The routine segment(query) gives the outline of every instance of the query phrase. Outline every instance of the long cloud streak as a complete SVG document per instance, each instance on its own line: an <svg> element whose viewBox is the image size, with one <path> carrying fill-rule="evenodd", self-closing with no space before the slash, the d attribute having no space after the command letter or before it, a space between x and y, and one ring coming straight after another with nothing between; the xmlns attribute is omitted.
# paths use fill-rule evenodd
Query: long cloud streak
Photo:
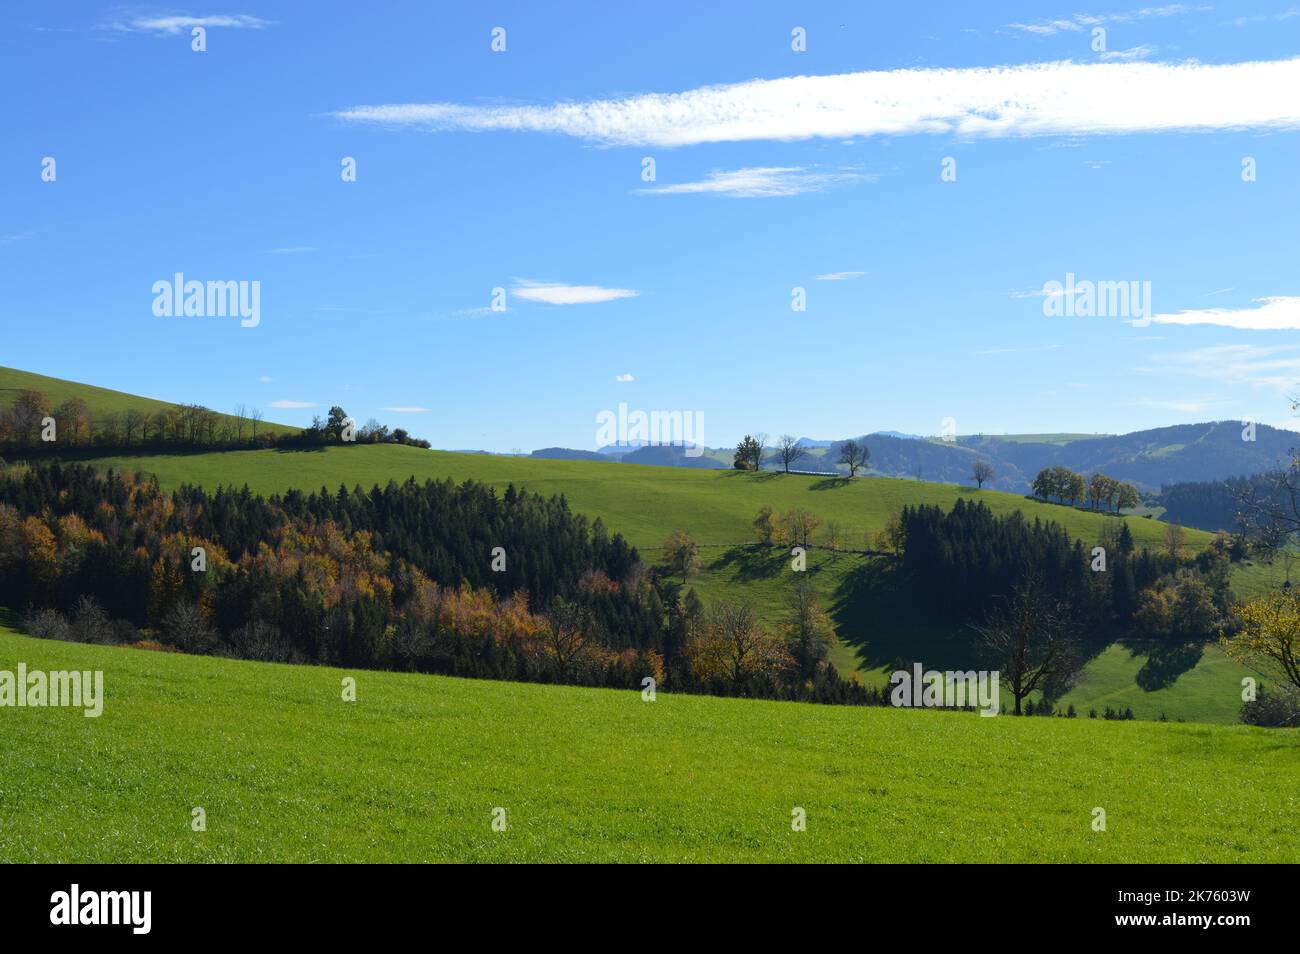
<svg viewBox="0 0 1300 954"><path fill-rule="evenodd" d="M713 142L946 133L965 137L1112 134L1300 127L1300 58L1230 64L1119 62L1081 64L1070 62L955 69L908 69L762 80L616 99L528 106L481 106L441 103L356 106L334 114L343 121L436 130L541 132L567 135L606 145L681 146Z"/></svg>

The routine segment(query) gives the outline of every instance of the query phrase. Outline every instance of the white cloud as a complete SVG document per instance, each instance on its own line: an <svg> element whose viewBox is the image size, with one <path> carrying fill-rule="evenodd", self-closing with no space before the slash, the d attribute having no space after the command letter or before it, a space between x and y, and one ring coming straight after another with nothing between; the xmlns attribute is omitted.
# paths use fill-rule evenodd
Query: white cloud
<svg viewBox="0 0 1300 954"><path fill-rule="evenodd" d="M509 309L504 306L498 310L486 306L479 307L460 309L447 313L451 317L473 317L507 312Z"/></svg>
<svg viewBox="0 0 1300 954"><path fill-rule="evenodd" d="M1147 372L1168 372L1217 381L1228 384L1271 388L1284 393L1292 393L1300 382L1300 356L1296 356L1297 346L1259 346L1242 344L1238 345L1218 345L1186 351L1152 356L1152 365L1136 369Z"/></svg>
<svg viewBox="0 0 1300 954"><path fill-rule="evenodd" d="M639 194L687 194L708 193L739 197L779 197L819 191L831 186L852 182L870 180L875 178L852 171L824 172L810 172L801 167L754 167L730 171L712 170L700 181L649 187L634 190Z"/></svg>
<svg viewBox="0 0 1300 954"><path fill-rule="evenodd" d="M318 251L318 247L304 246L291 246L271 249L267 250L267 254L298 254L309 253Z"/></svg>
<svg viewBox="0 0 1300 954"><path fill-rule="evenodd" d="M1041 36L1053 35L1060 32L1080 32L1110 23L1130 23L1154 17L1170 17L1194 11L1200 12L1212 9L1206 6L1192 7L1181 4L1168 4L1163 6L1142 8L1122 13L1104 14L1075 14L1070 17L1051 20L1039 20L1032 23L1014 23L1006 25L1011 29L1030 34Z"/></svg>
<svg viewBox="0 0 1300 954"><path fill-rule="evenodd" d="M1032 353L1052 351L1060 349L1062 346L1058 344L1049 344L1040 346L1025 348L1018 348L1010 347L979 350L973 353L975 356L988 356L993 355L1025 352Z"/></svg>
<svg viewBox="0 0 1300 954"><path fill-rule="evenodd" d="M1124 61L1144 59L1153 55L1158 51L1155 47L1142 45L1122 50L1103 51L1099 54L1099 58L1105 61Z"/></svg>
<svg viewBox="0 0 1300 954"><path fill-rule="evenodd" d="M1293 7L1271 15L1257 15L1237 17L1231 22L1238 27L1271 21L1284 21L1300 15L1300 8Z"/></svg>
<svg viewBox="0 0 1300 954"><path fill-rule="evenodd" d="M1175 313L1154 315L1151 320L1164 324L1187 325L1214 325L1249 330L1300 330L1300 297L1277 296L1252 299L1257 307L1189 310Z"/></svg>
<svg viewBox="0 0 1300 954"><path fill-rule="evenodd" d="M862 271L843 271L839 272L831 272L815 276L815 279L821 281L841 281L854 279L865 276L866 272Z"/></svg>
<svg viewBox="0 0 1300 954"><path fill-rule="evenodd" d="M624 298L637 297L639 292L631 289L611 288L589 285L569 285L560 283L540 282L524 279L517 279L511 293L524 300L540 302L552 305L566 305L600 303Z"/></svg>
<svg viewBox="0 0 1300 954"><path fill-rule="evenodd" d="M393 413L427 413L431 410L425 407L417 406L394 406L392 407L385 407L381 410Z"/></svg>
<svg viewBox="0 0 1300 954"><path fill-rule="evenodd" d="M1205 412L1223 403L1207 399L1170 400L1162 399L1143 399L1138 401L1139 405L1158 409L1175 411L1181 413L1193 414Z"/></svg>
<svg viewBox="0 0 1300 954"><path fill-rule="evenodd" d="M176 15L150 16L134 16L108 24L105 28L121 32L144 32L162 35L174 35L190 31L195 27L201 27L205 29L222 28L247 29L262 29L274 23L254 16L242 14L200 16Z"/></svg>
<svg viewBox="0 0 1300 954"><path fill-rule="evenodd" d="M1016 299L1039 298L1065 298L1066 292L1063 287L1055 287L1050 290L1043 287L1031 289L1015 290L1009 292L1009 297ZM1082 293L1082 289L1077 287L1073 290L1076 295Z"/></svg>
<svg viewBox="0 0 1300 954"><path fill-rule="evenodd" d="M274 380L271 376L267 375L262 375L257 379L263 383L270 383Z"/></svg>
<svg viewBox="0 0 1300 954"><path fill-rule="evenodd" d="M271 407L279 409L302 409L318 407L319 405L312 402L289 400L282 399L270 402Z"/></svg>
<svg viewBox="0 0 1300 954"><path fill-rule="evenodd" d="M1069 61L998 67L909 69L761 80L699 88L679 93L636 95L620 99L514 106L441 103L358 106L334 114L345 121L439 130L549 132L605 144L670 147L715 142L921 134L973 137L1112 134L1188 130L1300 128L1300 59L1229 64L1120 62L1078 64Z"/></svg>
<svg viewBox="0 0 1300 954"><path fill-rule="evenodd" d="M629 373L623 373L615 376L615 381L622 383L632 382L634 379L633 375Z"/></svg>

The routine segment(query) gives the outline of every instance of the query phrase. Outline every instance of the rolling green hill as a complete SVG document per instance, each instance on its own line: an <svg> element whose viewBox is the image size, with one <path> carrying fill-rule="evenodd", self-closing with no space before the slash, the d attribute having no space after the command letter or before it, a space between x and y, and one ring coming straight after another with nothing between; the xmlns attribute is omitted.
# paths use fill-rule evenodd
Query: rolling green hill
<svg viewBox="0 0 1300 954"><path fill-rule="evenodd" d="M1104 524L1126 519L1139 546L1159 547L1165 526L1154 520L1114 517L1031 500L1019 495L944 484L889 478L825 478L767 472L706 471L627 464L612 468L600 462L540 459L430 451L397 445L346 447L332 446L313 451L279 450L102 458L103 465L156 474L166 488L188 482L214 489L219 485L247 485L260 493L281 493L291 488L336 490L340 484L370 486L408 477L481 481L503 488L510 483L544 495L564 494L575 510L603 519L640 548L658 547L673 528L684 528L704 544L730 544L753 541L750 523L764 504L781 511L798 506L841 524L848 547L864 548L864 533L879 530L891 514L906 504L937 504L949 509L959 497L982 500L998 514L1020 509L1029 517L1055 521L1086 542L1096 541ZM1188 530L1188 545L1203 545L1212 538L1207 532Z"/></svg>
<svg viewBox="0 0 1300 954"><path fill-rule="evenodd" d="M857 554L895 511L907 504L933 504L948 508L960 497L982 500L998 514L1020 509L1027 517L1056 521L1091 547L1105 525L1126 520L1139 546L1160 547L1165 526L1152 518L1110 516L1034 501L1017 494L916 480L875 477L854 480L763 472L713 471L577 460L559 460L429 451L404 446L380 445L315 449L161 454L100 458L98 464L156 474L165 487L190 482L208 487L245 484L262 493L373 485L409 477L482 481L503 489L509 483L544 495L565 494L574 510L603 519L610 528L624 534L652 562L669 531L683 528L702 544L700 570L689 582L706 601L728 599L746 602L770 625L780 624L792 576L785 553L752 547L751 522L762 505L781 511L800 506L839 526L841 550L818 549L809 554L808 573L831 613L840 639L832 654L840 671L882 681L898 660L919 658L935 666L970 665L955 649L962 642L951 628L937 624L875 559ZM1090 663L1082 683L1065 700L1082 710L1131 707L1140 718L1232 722L1238 712L1240 679L1249 673L1213 649L1168 688L1146 693L1134 682L1148 661L1117 646ZM163 402L10 369L0 369L0 403L24 387L43 390L54 403L81 396L97 416L135 408L152 413L170 406ZM1253 597L1277 585L1285 568L1242 564L1234 570L1233 586L1240 597ZM1041 446L1087 446L1090 439L1073 435L1042 435ZM934 444L936 453L971 455L970 447ZM1189 529L1187 545L1201 547L1212 537ZM814 448L810 461L819 468L826 448ZM891 446L919 443L890 437Z"/></svg>
<svg viewBox="0 0 1300 954"><path fill-rule="evenodd" d="M108 414L122 414L133 409L143 413L156 414L178 406L173 403L0 366L0 407L9 408L20 390L38 390L45 394L54 407L67 400L79 398L87 403L92 421L99 422ZM285 435L297 433L299 428L264 421L259 424L259 430ZM221 413L223 419L231 416Z"/></svg>
<svg viewBox="0 0 1300 954"><path fill-rule="evenodd" d="M1030 500L1018 495L892 478L824 478L766 472L707 471L596 462L505 457L430 451L398 446L330 447L316 451L263 451L103 458L100 465L156 474L166 488L189 482L209 487L246 484L260 493L282 493L290 488L336 490L340 484L370 486L408 477L482 481L503 489L510 484L547 496L564 494L574 510L603 519L610 528L624 534L651 562L672 529L686 529L702 546L700 575L691 581L705 598L742 596L734 587L744 584L743 598L771 622L780 617L788 577L788 558L775 551L760 555L747 546L755 539L750 523L764 504L779 512L799 506L840 525L844 549L868 549L867 536L881 530L891 514L908 504L935 504L949 509L958 498L980 499L999 514L1021 509L1028 517L1056 521L1092 546L1105 524L1127 519L1137 544L1159 548L1165 527L1155 520L1113 517ZM846 576L863 567L864 559L853 554L813 551L809 571L827 597L843 589ZM1212 535L1188 530L1188 545L1203 546Z"/></svg>
<svg viewBox="0 0 1300 954"><path fill-rule="evenodd" d="M639 693L277 665L29 639L0 628L0 670L103 670L107 703L97 720L76 709L0 708L0 862L688 861L1293 862L1300 860L1300 753L1295 730L1001 717L674 696L643 702ZM357 678L357 701L341 702L341 679ZM791 830L794 808L806 811L807 831ZM494 808L505 808L506 831L491 828ZM191 830L194 808L206 812L206 831ZM1094 809L1106 810L1106 831L1093 831Z"/></svg>
<svg viewBox="0 0 1300 954"><path fill-rule="evenodd" d="M333 447L312 451L262 451L104 458L98 464L156 474L165 487L191 482L209 487L246 484L261 493L372 485L410 476L484 481L503 489L510 483L545 495L564 494L575 511L601 518L642 550L645 560L658 560L658 548L673 528L687 529L702 545L700 572L689 581L706 601L728 599L746 602L771 626L781 622L791 579L788 554L752 548L751 520L763 504L779 512L798 505L841 525L845 546L857 550L903 504L932 503L948 508L960 497L982 500L998 513L1021 510L1029 517L1057 521L1090 546L1107 523L1127 521L1139 546L1160 547L1165 526L1151 519L1109 516L1034 501L1012 494L890 478L843 479L732 471L700 471L661 467L434 452L399 446ZM919 660L941 668L972 663L957 652L959 632L933 622L877 560L852 553L813 550L807 571L832 614L840 640L832 655L842 673L858 672L869 682L884 681L898 659ZM1240 679L1252 673L1210 649L1194 672L1181 675L1170 688L1147 694L1134 683L1146 660L1113 646L1114 655L1092 661L1080 686L1065 700L1082 710L1132 707L1139 718L1233 722L1240 708ZM1233 584L1247 596L1269 587L1277 569L1254 566L1238 568ZM1211 534L1188 530L1188 546L1204 546Z"/></svg>
<svg viewBox="0 0 1300 954"><path fill-rule="evenodd" d="M1004 434L984 435L990 438L1003 442L1033 444L1052 444L1062 446L1077 441L1105 438L1113 436L1104 434L1070 433L1052 433L1050 434ZM958 438L964 440L969 438Z"/></svg>

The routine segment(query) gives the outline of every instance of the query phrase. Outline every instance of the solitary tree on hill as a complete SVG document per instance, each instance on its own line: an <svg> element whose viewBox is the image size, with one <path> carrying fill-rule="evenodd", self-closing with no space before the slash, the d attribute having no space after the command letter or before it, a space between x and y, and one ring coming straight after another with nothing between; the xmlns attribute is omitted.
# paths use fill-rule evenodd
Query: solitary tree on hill
<svg viewBox="0 0 1300 954"><path fill-rule="evenodd" d="M850 477L855 477L857 469L866 467L870 459L870 453L867 447L854 440L848 440L841 447L839 463L849 466L850 472Z"/></svg>
<svg viewBox="0 0 1300 954"><path fill-rule="evenodd" d="M665 564L674 575L680 574L684 585L688 575L696 569L698 562L698 544L691 536L681 529L677 529L669 536L664 545L665 553Z"/></svg>
<svg viewBox="0 0 1300 954"><path fill-rule="evenodd" d="M783 466L784 472L788 473L792 465L796 463L806 455L805 449L799 445L797 439L790 435L782 435L777 441L775 457Z"/></svg>
<svg viewBox="0 0 1300 954"><path fill-rule="evenodd" d="M747 433L737 446L734 458L734 468L740 470L759 470L761 465L762 447L758 440Z"/></svg>
<svg viewBox="0 0 1300 954"><path fill-rule="evenodd" d="M1015 715L1021 715L1023 699L1036 690L1067 685L1080 668L1081 658L1074 640L1069 607L1049 596L1036 581L1029 579L1016 588L1011 597L1001 599L987 617L983 625L974 627L983 638L986 653L999 670L1002 681L1013 693Z"/></svg>

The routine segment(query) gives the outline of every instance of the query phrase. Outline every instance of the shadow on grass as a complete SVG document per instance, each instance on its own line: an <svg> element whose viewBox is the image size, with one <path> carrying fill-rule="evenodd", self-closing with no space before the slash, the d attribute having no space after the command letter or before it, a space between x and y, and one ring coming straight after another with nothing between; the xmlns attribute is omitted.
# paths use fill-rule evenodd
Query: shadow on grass
<svg viewBox="0 0 1300 954"><path fill-rule="evenodd" d="M979 668L978 637L971 628L942 619L929 608L942 594L930 597L914 592L890 561L873 557L845 576L834 593L830 611L841 640L853 650L862 669L910 667L915 661L935 669L962 669Z"/></svg>
<svg viewBox="0 0 1300 954"><path fill-rule="evenodd" d="M826 478L815 482L810 485L808 489L816 491L835 489L841 487L846 486L852 483L852 478L845 476L843 477Z"/></svg>
<svg viewBox="0 0 1300 954"><path fill-rule="evenodd" d="M751 582L773 578L788 567L786 552L779 548L762 546L758 544L732 546L726 550L706 568L712 571L730 570L736 582Z"/></svg>
<svg viewBox="0 0 1300 954"><path fill-rule="evenodd" d="M1201 660L1204 650L1204 645L1194 643L1168 646L1151 646L1147 648L1148 658L1135 677L1136 684L1145 691L1150 692L1171 687L1181 675L1193 669Z"/></svg>
<svg viewBox="0 0 1300 954"><path fill-rule="evenodd" d="M768 481L784 475L782 471L774 470L764 470L756 471L746 470L724 469L717 472L725 478L733 478L748 477L755 480Z"/></svg>

